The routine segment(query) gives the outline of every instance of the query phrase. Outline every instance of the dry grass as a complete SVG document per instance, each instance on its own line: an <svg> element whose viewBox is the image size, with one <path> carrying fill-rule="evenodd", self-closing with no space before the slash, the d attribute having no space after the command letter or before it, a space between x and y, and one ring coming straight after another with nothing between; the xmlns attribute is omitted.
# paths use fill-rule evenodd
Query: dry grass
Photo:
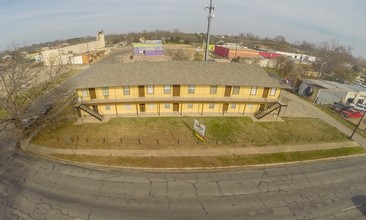
<svg viewBox="0 0 366 220"><path fill-rule="evenodd" d="M299 152L279 153L256 155L234 156L206 157L106 157L96 156L74 155L50 155L56 158L85 163L91 163L112 166L134 167L145 168L190 168L239 166L264 164L268 164L288 162L312 160L326 158L363 154L366 152L364 148L360 147L347 147L343 148L322 150Z"/></svg>
<svg viewBox="0 0 366 220"><path fill-rule="evenodd" d="M258 123L254 122L248 117L195 117L206 125L206 137L205 142L198 142L192 131L194 117L154 117L152 118L113 118L107 123L74 125L72 121L55 123L43 130L34 138L33 143L56 148L103 149L139 149L148 150L171 149L196 149L244 147L259 146L271 146L275 145L331 142L348 141L347 137L335 128L319 120L304 118L287 118L282 122L264 122Z"/></svg>

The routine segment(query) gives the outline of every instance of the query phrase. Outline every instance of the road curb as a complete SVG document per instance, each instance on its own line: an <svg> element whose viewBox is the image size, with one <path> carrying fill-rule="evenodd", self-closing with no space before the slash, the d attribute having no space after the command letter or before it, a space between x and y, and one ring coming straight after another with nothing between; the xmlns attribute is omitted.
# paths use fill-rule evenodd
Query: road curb
<svg viewBox="0 0 366 220"><path fill-rule="evenodd" d="M366 153L351 155L335 157L316 159L310 160L296 161L276 163L264 164L259 164L236 166L214 167L195 167L173 168L160 168L134 167L106 165L100 164L79 162L77 161L72 161L58 158L47 155L43 155L30 152L22 150L26 153L29 153L36 156L42 157L42 158L60 162L67 165L82 166L86 166L96 168L104 168L102 170L110 170L114 169L119 170L144 171L159 172L177 172L194 171L198 172L203 171L207 171L218 172L228 170L238 170L256 168L261 168L291 165L297 166L298 165L319 162L319 163L324 162L338 160L342 159L359 157L366 156Z"/></svg>

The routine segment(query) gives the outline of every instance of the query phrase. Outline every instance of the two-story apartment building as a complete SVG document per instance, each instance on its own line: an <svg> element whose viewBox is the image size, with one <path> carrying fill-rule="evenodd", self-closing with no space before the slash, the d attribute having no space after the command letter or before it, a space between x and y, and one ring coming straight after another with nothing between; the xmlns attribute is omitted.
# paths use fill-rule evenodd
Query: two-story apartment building
<svg viewBox="0 0 366 220"><path fill-rule="evenodd" d="M235 63L197 62L189 61L185 62L145 62L101 64L90 69L85 77L79 81L76 90L79 102L74 106L78 109L79 118L89 114L102 121L104 115L113 116L172 115L240 115L253 114L277 103L283 86L279 82L268 76L266 72L258 65L254 65ZM280 105L275 107L280 109Z"/></svg>

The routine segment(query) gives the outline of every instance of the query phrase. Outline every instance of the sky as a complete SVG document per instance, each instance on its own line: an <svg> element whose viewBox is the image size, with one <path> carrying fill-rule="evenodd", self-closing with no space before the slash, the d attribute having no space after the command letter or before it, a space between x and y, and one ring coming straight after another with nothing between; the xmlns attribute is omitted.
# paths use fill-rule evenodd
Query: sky
<svg viewBox="0 0 366 220"><path fill-rule="evenodd" d="M24 45L85 36L95 36L98 31L103 30L105 34L114 34L155 30L171 30L178 29L183 32L194 33L201 33L206 32L208 10L203 9L209 5L209 0L0 0L0 50L4 50L14 43ZM211 24L211 34L227 34L252 33L261 37L270 37L283 36L290 43L306 41L317 44L334 39L345 45L353 48L352 55L366 57L366 30L365 26L366 16L366 0L308 0L304 1L296 0L212 0L215 6L214 17Z"/></svg>

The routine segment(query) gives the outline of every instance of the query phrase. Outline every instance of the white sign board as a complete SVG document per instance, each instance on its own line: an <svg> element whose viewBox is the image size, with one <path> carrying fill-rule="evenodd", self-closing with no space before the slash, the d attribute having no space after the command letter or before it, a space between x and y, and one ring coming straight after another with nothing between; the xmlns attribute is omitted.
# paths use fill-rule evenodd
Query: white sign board
<svg viewBox="0 0 366 220"><path fill-rule="evenodd" d="M194 129L195 133L198 133L201 137L203 139L205 135L205 126L204 124L199 122L198 120L194 119Z"/></svg>

